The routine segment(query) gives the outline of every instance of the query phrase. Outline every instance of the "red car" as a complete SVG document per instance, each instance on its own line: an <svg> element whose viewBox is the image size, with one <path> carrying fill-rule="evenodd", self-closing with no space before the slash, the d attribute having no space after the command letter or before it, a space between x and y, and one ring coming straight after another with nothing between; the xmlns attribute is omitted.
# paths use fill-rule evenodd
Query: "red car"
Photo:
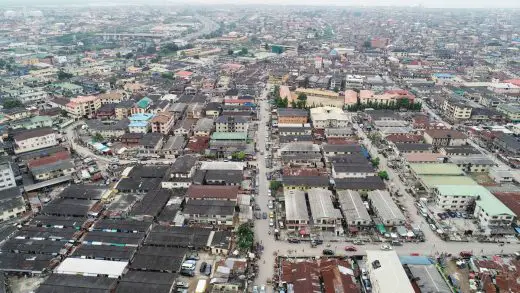
<svg viewBox="0 0 520 293"><path fill-rule="evenodd" d="M461 251L460 254L460 256L464 258L468 258L472 256L472 252L466 251Z"/></svg>
<svg viewBox="0 0 520 293"><path fill-rule="evenodd" d="M357 251L357 248L353 246L346 246L345 249L345 251Z"/></svg>
<svg viewBox="0 0 520 293"><path fill-rule="evenodd" d="M409 255L414 256L418 256L421 254L417 253L412 253Z"/></svg>

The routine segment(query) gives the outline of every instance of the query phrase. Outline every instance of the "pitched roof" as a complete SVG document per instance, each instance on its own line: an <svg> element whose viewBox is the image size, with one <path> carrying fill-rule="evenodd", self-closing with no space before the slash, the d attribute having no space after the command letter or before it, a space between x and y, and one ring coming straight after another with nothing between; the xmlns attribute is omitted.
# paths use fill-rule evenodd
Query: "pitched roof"
<svg viewBox="0 0 520 293"><path fill-rule="evenodd" d="M214 198L223 199L236 200L238 195L239 190L237 186L224 186L202 185L191 185L188 189L186 196L189 198L203 199L204 198L210 199Z"/></svg>

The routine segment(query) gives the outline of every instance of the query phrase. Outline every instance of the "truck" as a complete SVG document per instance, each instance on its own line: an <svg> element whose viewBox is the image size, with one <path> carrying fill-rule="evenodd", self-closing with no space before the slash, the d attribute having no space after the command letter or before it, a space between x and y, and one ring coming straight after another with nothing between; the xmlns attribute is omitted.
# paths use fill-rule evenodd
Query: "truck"
<svg viewBox="0 0 520 293"><path fill-rule="evenodd" d="M203 279L200 279L197 283L196 290L195 288L195 293L205 293L206 291L207 284L207 280Z"/></svg>

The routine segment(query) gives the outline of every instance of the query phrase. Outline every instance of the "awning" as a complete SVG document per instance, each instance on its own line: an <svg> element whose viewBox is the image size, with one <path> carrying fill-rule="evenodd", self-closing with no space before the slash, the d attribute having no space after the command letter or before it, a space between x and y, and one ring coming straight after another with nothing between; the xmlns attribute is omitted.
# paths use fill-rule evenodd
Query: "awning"
<svg viewBox="0 0 520 293"><path fill-rule="evenodd" d="M349 232L354 233L358 232L359 231L358 228L354 226L350 226L349 228Z"/></svg>
<svg viewBox="0 0 520 293"><path fill-rule="evenodd" d="M382 234L386 233L386 230L383 224L377 224L376 227L378 231Z"/></svg>

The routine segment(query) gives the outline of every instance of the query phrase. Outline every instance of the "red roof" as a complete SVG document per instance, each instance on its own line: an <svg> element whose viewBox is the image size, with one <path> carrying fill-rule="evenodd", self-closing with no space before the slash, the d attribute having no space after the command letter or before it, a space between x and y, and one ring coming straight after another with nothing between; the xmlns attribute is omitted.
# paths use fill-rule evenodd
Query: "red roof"
<svg viewBox="0 0 520 293"><path fill-rule="evenodd" d="M239 190L238 186L201 185L192 185L188 188L186 196L190 198L197 199L216 199L233 200L236 202Z"/></svg>
<svg viewBox="0 0 520 293"><path fill-rule="evenodd" d="M517 215L520 215L520 192L496 192L492 194L494 194L496 198L497 198L512 211Z"/></svg>
<svg viewBox="0 0 520 293"><path fill-rule="evenodd" d="M63 151L54 154L50 156L44 157L37 159L31 161L27 163L28 168L33 168L45 165L54 163L61 160L69 159L70 157L68 152L67 151Z"/></svg>
<svg viewBox="0 0 520 293"><path fill-rule="evenodd" d="M225 99L224 102L226 104L240 104L251 103L255 101L252 99Z"/></svg>
<svg viewBox="0 0 520 293"><path fill-rule="evenodd" d="M180 71L176 73L177 76L182 77L188 77L192 75L194 73L187 71Z"/></svg>
<svg viewBox="0 0 520 293"><path fill-rule="evenodd" d="M401 135L392 134L385 137L386 140L396 143L419 143L423 141L423 137L424 136L411 134Z"/></svg>

